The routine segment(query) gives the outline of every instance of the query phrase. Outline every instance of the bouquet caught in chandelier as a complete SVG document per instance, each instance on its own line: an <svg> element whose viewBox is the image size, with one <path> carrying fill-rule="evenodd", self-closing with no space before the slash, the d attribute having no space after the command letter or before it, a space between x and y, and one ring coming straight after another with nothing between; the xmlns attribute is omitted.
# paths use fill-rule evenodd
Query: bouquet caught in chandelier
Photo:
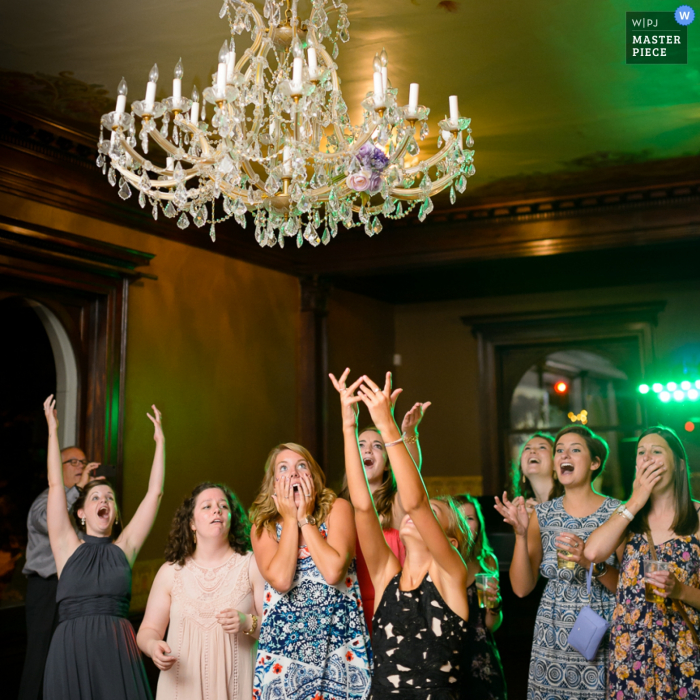
<svg viewBox="0 0 700 700"><path fill-rule="evenodd" d="M151 69L144 99L131 103L131 113L126 112L127 85L123 78L119 86L116 109L102 117L97 164L124 200L137 190L140 207L150 206L154 220L162 213L181 228L209 226L210 237L215 240L216 226L232 218L244 229L251 213L257 242L262 246L284 245L289 237L299 246L325 244L335 237L341 224L347 229L362 225L370 237L383 230L380 218L401 219L420 204L418 217L422 222L433 209L432 197L449 187L452 204L475 172L470 120L460 116L456 95L449 98L450 116L439 122L438 152L420 161L418 141L427 137L429 109L418 104L418 84L411 84L408 105L398 105L398 90L390 85L386 50L374 57L373 89L362 103L364 118L361 125L352 126L340 88L336 63L338 44L349 41L348 6L338 0L313 0L308 20L299 19L296 0L265 0L263 15L248 0L225 0L219 15L228 19L232 39L220 49L217 71L201 96L195 85L190 98L182 97L183 62L175 66L172 96L157 102L158 68ZM235 36L250 32L251 44L236 61ZM139 118L141 152L137 151L136 129ZM147 154L154 143L158 148L151 161Z"/></svg>

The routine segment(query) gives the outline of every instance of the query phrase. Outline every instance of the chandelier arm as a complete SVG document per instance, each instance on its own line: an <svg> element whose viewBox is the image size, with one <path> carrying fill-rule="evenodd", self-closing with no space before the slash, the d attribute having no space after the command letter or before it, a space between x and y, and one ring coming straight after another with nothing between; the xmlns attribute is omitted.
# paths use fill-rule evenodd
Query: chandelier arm
<svg viewBox="0 0 700 700"><path fill-rule="evenodd" d="M149 134L152 139L168 153L178 160L180 160L187 155L182 148L173 146L170 141L161 135L159 130L153 129Z"/></svg>
<svg viewBox="0 0 700 700"><path fill-rule="evenodd" d="M442 149L432 156L417 165L405 170L406 174L411 175L433 167L447 156L450 150L454 148L455 139L453 138L444 145Z"/></svg>
<svg viewBox="0 0 700 700"><path fill-rule="evenodd" d="M247 199L247 191L238 188L225 182L221 182L219 186L221 190L225 194L230 198L238 197L242 200Z"/></svg>
<svg viewBox="0 0 700 700"><path fill-rule="evenodd" d="M447 174L432 183L429 194L424 194L420 187L416 188L391 188L389 191L390 195L397 199L405 201L414 200L421 200L427 197L431 197L445 189L449 184L455 180L457 176L453 174Z"/></svg>
<svg viewBox="0 0 700 700"><path fill-rule="evenodd" d="M390 157L390 162L392 165L404 157L411 137L414 135L407 132L404 136L402 141L399 147L395 150L394 154Z"/></svg>
<svg viewBox="0 0 700 700"><path fill-rule="evenodd" d="M135 174L118 164L113 162L113 167L129 182L137 189L141 190L140 183L140 178ZM171 200L175 196L174 192L164 192L156 191L145 193L150 197L160 199ZM167 181L155 181L151 181L155 184L156 182L160 185L164 184ZM171 182L174 187L177 183L172 179Z"/></svg>

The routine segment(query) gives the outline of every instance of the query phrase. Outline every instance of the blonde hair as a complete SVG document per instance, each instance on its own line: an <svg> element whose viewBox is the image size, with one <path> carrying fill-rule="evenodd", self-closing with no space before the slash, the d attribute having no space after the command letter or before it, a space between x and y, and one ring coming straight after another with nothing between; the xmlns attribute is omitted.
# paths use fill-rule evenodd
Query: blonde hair
<svg viewBox="0 0 700 700"><path fill-rule="evenodd" d="M467 521L459 507L456 504L452 496L445 495L444 494L430 500L445 504L448 523L445 533L448 538L457 540L457 549L465 561L467 561L474 545L472 534Z"/></svg>
<svg viewBox="0 0 700 700"><path fill-rule="evenodd" d="M382 529L388 529L392 527L393 519L393 508L397 491L397 486L391 465L385 449L386 460L383 480L380 486L371 495ZM349 492L347 481L347 474L345 474L339 497L343 498L352 503ZM379 437L383 444L384 442L379 429L374 426L370 426L358 431L357 435L358 441L361 434L365 432L375 432Z"/></svg>
<svg viewBox="0 0 700 700"><path fill-rule="evenodd" d="M311 454L301 445L289 442L281 444L272 449L267 458L264 469L264 474L260 490L250 509L249 517L255 527L257 537L261 535L263 528L276 537L276 524L279 518L279 513L273 499L275 470L275 463L279 454L286 450L290 450L303 457L309 466L315 490L315 506L312 514L319 526L327 519L333 504L337 497L335 493L325 485L325 475Z"/></svg>

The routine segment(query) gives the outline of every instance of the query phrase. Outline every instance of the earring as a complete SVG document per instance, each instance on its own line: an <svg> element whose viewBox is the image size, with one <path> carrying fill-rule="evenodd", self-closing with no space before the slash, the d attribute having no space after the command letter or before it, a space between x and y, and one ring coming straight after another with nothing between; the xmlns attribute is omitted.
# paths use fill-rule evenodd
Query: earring
<svg viewBox="0 0 700 700"><path fill-rule="evenodd" d="M197 544L197 540L196 531L193 531L193 536L195 546Z"/></svg>
<svg viewBox="0 0 700 700"><path fill-rule="evenodd" d="M526 478L524 474L522 476L522 483L525 484L526 482Z"/></svg>
<svg viewBox="0 0 700 700"><path fill-rule="evenodd" d="M84 528L86 522L85 517L82 517L81 520L81 524Z"/></svg>
<svg viewBox="0 0 700 700"><path fill-rule="evenodd" d="M118 525L119 523L119 521L118 516L116 516L115 521L115 523L113 524Z"/></svg>

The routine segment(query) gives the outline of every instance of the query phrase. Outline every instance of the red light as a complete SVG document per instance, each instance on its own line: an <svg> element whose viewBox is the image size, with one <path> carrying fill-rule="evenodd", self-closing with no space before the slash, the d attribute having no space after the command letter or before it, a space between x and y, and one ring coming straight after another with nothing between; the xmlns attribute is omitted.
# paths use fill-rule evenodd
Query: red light
<svg viewBox="0 0 700 700"><path fill-rule="evenodd" d="M687 421L689 422L686 422L684 427L687 432L693 432L695 428L695 424L691 421Z"/></svg>
<svg viewBox="0 0 700 700"><path fill-rule="evenodd" d="M563 381L558 381L560 382L555 383L554 388L555 392L559 394L563 394L567 392L569 387L567 383Z"/></svg>

